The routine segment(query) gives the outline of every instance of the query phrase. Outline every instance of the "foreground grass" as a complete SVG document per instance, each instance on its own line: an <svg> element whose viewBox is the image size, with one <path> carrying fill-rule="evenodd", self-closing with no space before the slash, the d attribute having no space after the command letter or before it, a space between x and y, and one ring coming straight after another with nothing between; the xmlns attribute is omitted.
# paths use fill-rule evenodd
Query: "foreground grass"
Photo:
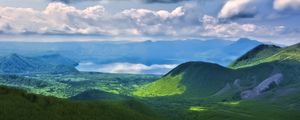
<svg viewBox="0 0 300 120"><path fill-rule="evenodd" d="M297 111L288 110L283 107L277 106L267 103L258 102L252 101L245 101L241 102L237 102L221 103L217 103L213 105L209 105L205 107L197 107L203 109L188 109L185 116L188 116L188 119L211 120L295 120L299 119L300 116ZM194 106L193 106L193 108L198 108Z"/></svg>
<svg viewBox="0 0 300 120"><path fill-rule="evenodd" d="M0 119L3 120L155 120L160 119L153 112L137 101L131 100L119 102L99 101L73 101L61 99L50 97L41 96L32 94L28 94L25 92L18 90L0 86Z"/></svg>
<svg viewBox="0 0 300 120"><path fill-rule="evenodd" d="M253 101L255 100L247 101L239 101L217 102L213 102L197 100L180 101L180 100L176 101L172 101L168 100L161 98L163 99L152 99L147 101L149 106L154 106L154 109L160 113L170 120L298 120L300 116L298 110L293 109L289 109L285 106L269 103L271 102L259 101Z"/></svg>

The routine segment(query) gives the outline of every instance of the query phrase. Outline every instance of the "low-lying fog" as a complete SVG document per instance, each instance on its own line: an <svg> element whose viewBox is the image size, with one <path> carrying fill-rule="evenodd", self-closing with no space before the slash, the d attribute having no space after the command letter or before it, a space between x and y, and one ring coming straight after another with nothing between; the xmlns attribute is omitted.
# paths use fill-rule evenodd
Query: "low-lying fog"
<svg viewBox="0 0 300 120"><path fill-rule="evenodd" d="M92 62L81 62L76 68L80 71L98 72L113 73L122 73L141 74L156 74L161 75L166 73L177 66L177 64L159 64L147 65L143 64L127 63L119 63L101 64L96 64Z"/></svg>

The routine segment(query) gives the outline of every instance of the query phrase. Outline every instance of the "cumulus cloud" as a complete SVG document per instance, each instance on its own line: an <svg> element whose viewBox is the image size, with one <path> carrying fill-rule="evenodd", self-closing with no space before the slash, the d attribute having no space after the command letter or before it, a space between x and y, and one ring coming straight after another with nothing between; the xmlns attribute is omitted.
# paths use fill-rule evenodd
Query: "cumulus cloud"
<svg viewBox="0 0 300 120"><path fill-rule="evenodd" d="M89 63L80 63L77 69L81 71L92 71L96 72L115 73L122 73L141 74L164 74L166 73L177 66L176 64L162 64L146 65L142 64L124 63L115 63L107 64L97 65L93 63L87 62Z"/></svg>
<svg viewBox="0 0 300 120"><path fill-rule="evenodd" d="M237 38L243 36L271 36L279 34L279 31L273 30L278 26L271 27L256 25L252 23L245 23L243 24L235 22L221 23L223 22L220 23L218 19L214 17L206 15L204 15L202 19L203 23L204 33L203 31L203 36L215 36L223 38L233 37Z"/></svg>
<svg viewBox="0 0 300 120"><path fill-rule="evenodd" d="M222 8L219 14L219 18L228 19L237 18L254 17L257 11L257 10L256 6L252 5L256 3L256 0L228 0Z"/></svg>
<svg viewBox="0 0 300 120"><path fill-rule="evenodd" d="M225 19L246 18L254 18L255 16L259 16L259 18L272 18L275 16L277 17L291 15L295 13L294 11L296 10L300 10L300 0L228 0L223 6L218 15L218 18ZM279 13L284 10L284 13Z"/></svg>
<svg viewBox="0 0 300 120"><path fill-rule="evenodd" d="M175 3L185 1L191 1L189 0L136 0L137 1L148 3ZM108 2L112 0L51 0L49 1L56 2L61 2L69 4L69 3L76 2L92 1L106 1ZM131 0L133 1L135 1L133 0Z"/></svg>
<svg viewBox="0 0 300 120"><path fill-rule="evenodd" d="M188 0L142 0L142 1L150 3L175 3L185 1L190 1Z"/></svg>
<svg viewBox="0 0 300 120"><path fill-rule="evenodd" d="M185 15L185 10L183 7L179 7L172 11L171 12L163 10L158 11L154 11L146 9L131 9L125 10L119 13L114 14L110 14L105 11L104 7L99 5L86 8L82 10L65 4L59 3L50 3L45 9L41 11L28 8L20 8L4 7L0 7L1 16L0 23L0 30L5 33L12 34L37 33L38 34L85 34L106 35L110 36L123 35L135 36L146 35L169 35L176 34L176 30L175 25L181 23L180 18ZM167 32L161 32L161 30L165 30Z"/></svg>
<svg viewBox="0 0 300 120"><path fill-rule="evenodd" d="M136 38L159 39L163 38L174 39L186 39L190 38L215 37L229 38L248 37L255 38L283 36L290 33L293 31L293 36L297 35L297 30L290 29L287 27L279 32L273 28L279 26L285 26L283 25L274 25L270 26L264 25L260 25L253 23L241 23L233 21L225 22L220 21L219 17L208 15L198 14L193 7L196 6L180 6L171 11L161 10L156 11L147 9L126 9L120 12L112 13L107 12L103 6L99 5L92 6L84 9L79 9L67 4L59 3L50 3L44 10L37 10L29 8L0 7L0 35L25 35L29 34L48 35L71 35L104 36L108 38ZM231 17L236 16L235 13L227 14L221 12L221 16Z"/></svg>
<svg viewBox="0 0 300 120"><path fill-rule="evenodd" d="M287 9L299 10L300 8L300 0L274 0L274 9L281 11Z"/></svg>

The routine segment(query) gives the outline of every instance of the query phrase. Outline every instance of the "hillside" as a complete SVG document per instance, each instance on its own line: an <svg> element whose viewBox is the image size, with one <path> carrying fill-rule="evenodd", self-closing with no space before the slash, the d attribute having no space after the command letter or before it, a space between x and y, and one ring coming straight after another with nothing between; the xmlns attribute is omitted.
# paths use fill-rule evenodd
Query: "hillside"
<svg viewBox="0 0 300 120"><path fill-rule="evenodd" d="M239 85L245 89L247 89L253 85L251 84L257 84L272 75L273 66L268 64L261 66L256 66L252 68L239 70L234 70L227 68L221 66L216 64L201 62L189 62L182 64L172 70L162 78L149 84L144 85L137 88L133 95L137 96L146 97L171 96L181 96L185 98L205 98L215 96L230 96L230 98L241 90L235 88L234 82L239 81ZM252 71L261 71L256 73ZM253 83L255 81L258 83Z"/></svg>
<svg viewBox="0 0 300 120"><path fill-rule="evenodd" d="M122 100L130 99L130 97L124 96L123 95L110 93L98 90L87 90L83 92L69 98L69 99L76 100L111 100L115 101Z"/></svg>
<svg viewBox="0 0 300 120"><path fill-rule="evenodd" d="M288 63L291 62L299 62L300 60L300 54L299 56L300 50L300 44L297 44L295 45L283 48L278 48L280 47L274 46L262 45L255 48L250 51L232 63L229 67L234 69L248 67L264 63L272 62L276 61Z"/></svg>
<svg viewBox="0 0 300 120"><path fill-rule="evenodd" d="M217 98L220 100L224 100L259 99L276 102L282 104L286 100L295 99L295 94L300 92L299 86L300 84L300 74L299 49L299 45L296 45L285 48L281 48L274 46L260 45L240 58L238 60L247 61L249 62L236 62L236 64L244 64L250 67L242 67L238 69L225 68L216 64L201 62L189 62L180 65L171 71L162 78L151 83L138 87L133 93L133 95L141 97L151 97L176 96L187 99L196 98ZM258 64L254 64L251 62L260 61L265 61L270 60L267 62L261 62ZM294 107L300 104L299 102L294 102Z"/></svg>
<svg viewBox="0 0 300 120"><path fill-rule="evenodd" d="M0 119L3 120L65 120L159 120L160 118L145 106L138 102L133 100L109 102L110 101L87 101L83 102L79 101L74 101L42 96L39 95L29 94L22 91L11 88L0 86Z"/></svg>
<svg viewBox="0 0 300 120"><path fill-rule="evenodd" d="M59 55L49 55L34 57L26 57L16 54L10 54L10 55L0 58L0 73L11 74L19 74L38 73L74 73L78 72L75 68L76 65L77 67L77 62L75 62L67 58L63 57Z"/></svg>
<svg viewBox="0 0 300 120"><path fill-rule="evenodd" d="M216 64L207 63L203 62L189 62L180 65L171 71L167 74L161 79L149 84L139 87L133 94L137 96L152 97L158 96L162 96L181 95L181 94L192 97L202 97L214 94L216 92L220 89L226 85L227 81L231 80L228 76L224 77L224 75L230 74L231 70ZM212 76L212 74L216 74L216 76Z"/></svg>

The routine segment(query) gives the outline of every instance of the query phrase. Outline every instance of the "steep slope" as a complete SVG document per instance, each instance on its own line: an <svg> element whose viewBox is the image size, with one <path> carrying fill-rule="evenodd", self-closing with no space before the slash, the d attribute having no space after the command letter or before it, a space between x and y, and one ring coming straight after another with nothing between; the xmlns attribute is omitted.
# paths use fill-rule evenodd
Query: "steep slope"
<svg viewBox="0 0 300 120"><path fill-rule="evenodd" d="M264 63L278 61L286 63L295 62L299 62L300 60L300 44L297 44L295 45L283 48L280 48L276 46L264 46L266 45L259 46L256 48L250 51L249 52L238 59L230 65L230 68L235 68L233 69L248 67Z"/></svg>
<svg viewBox="0 0 300 120"><path fill-rule="evenodd" d="M153 112L145 106L137 101L131 100L115 102L103 101L74 101L42 96L39 95L29 94L23 91L18 90L1 86L0 89L0 119L3 120L66 120L159 120L160 118Z"/></svg>
<svg viewBox="0 0 300 120"><path fill-rule="evenodd" d="M238 66L242 66L246 64L252 63L260 60L272 55L276 54L281 48L277 46L273 45L267 45L261 44L263 45L260 45L256 47L249 51L245 54L239 58L231 64L230 63L229 67L236 68Z"/></svg>
<svg viewBox="0 0 300 120"><path fill-rule="evenodd" d="M12 54L7 56L0 59L0 73L11 74L16 74L23 73L21 74L36 73L73 73L78 71L75 68L76 65L77 67L77 63L67 58L63 57L59 55L51 55L36 57L25 57L20 55L14 54Z"/></svg>

